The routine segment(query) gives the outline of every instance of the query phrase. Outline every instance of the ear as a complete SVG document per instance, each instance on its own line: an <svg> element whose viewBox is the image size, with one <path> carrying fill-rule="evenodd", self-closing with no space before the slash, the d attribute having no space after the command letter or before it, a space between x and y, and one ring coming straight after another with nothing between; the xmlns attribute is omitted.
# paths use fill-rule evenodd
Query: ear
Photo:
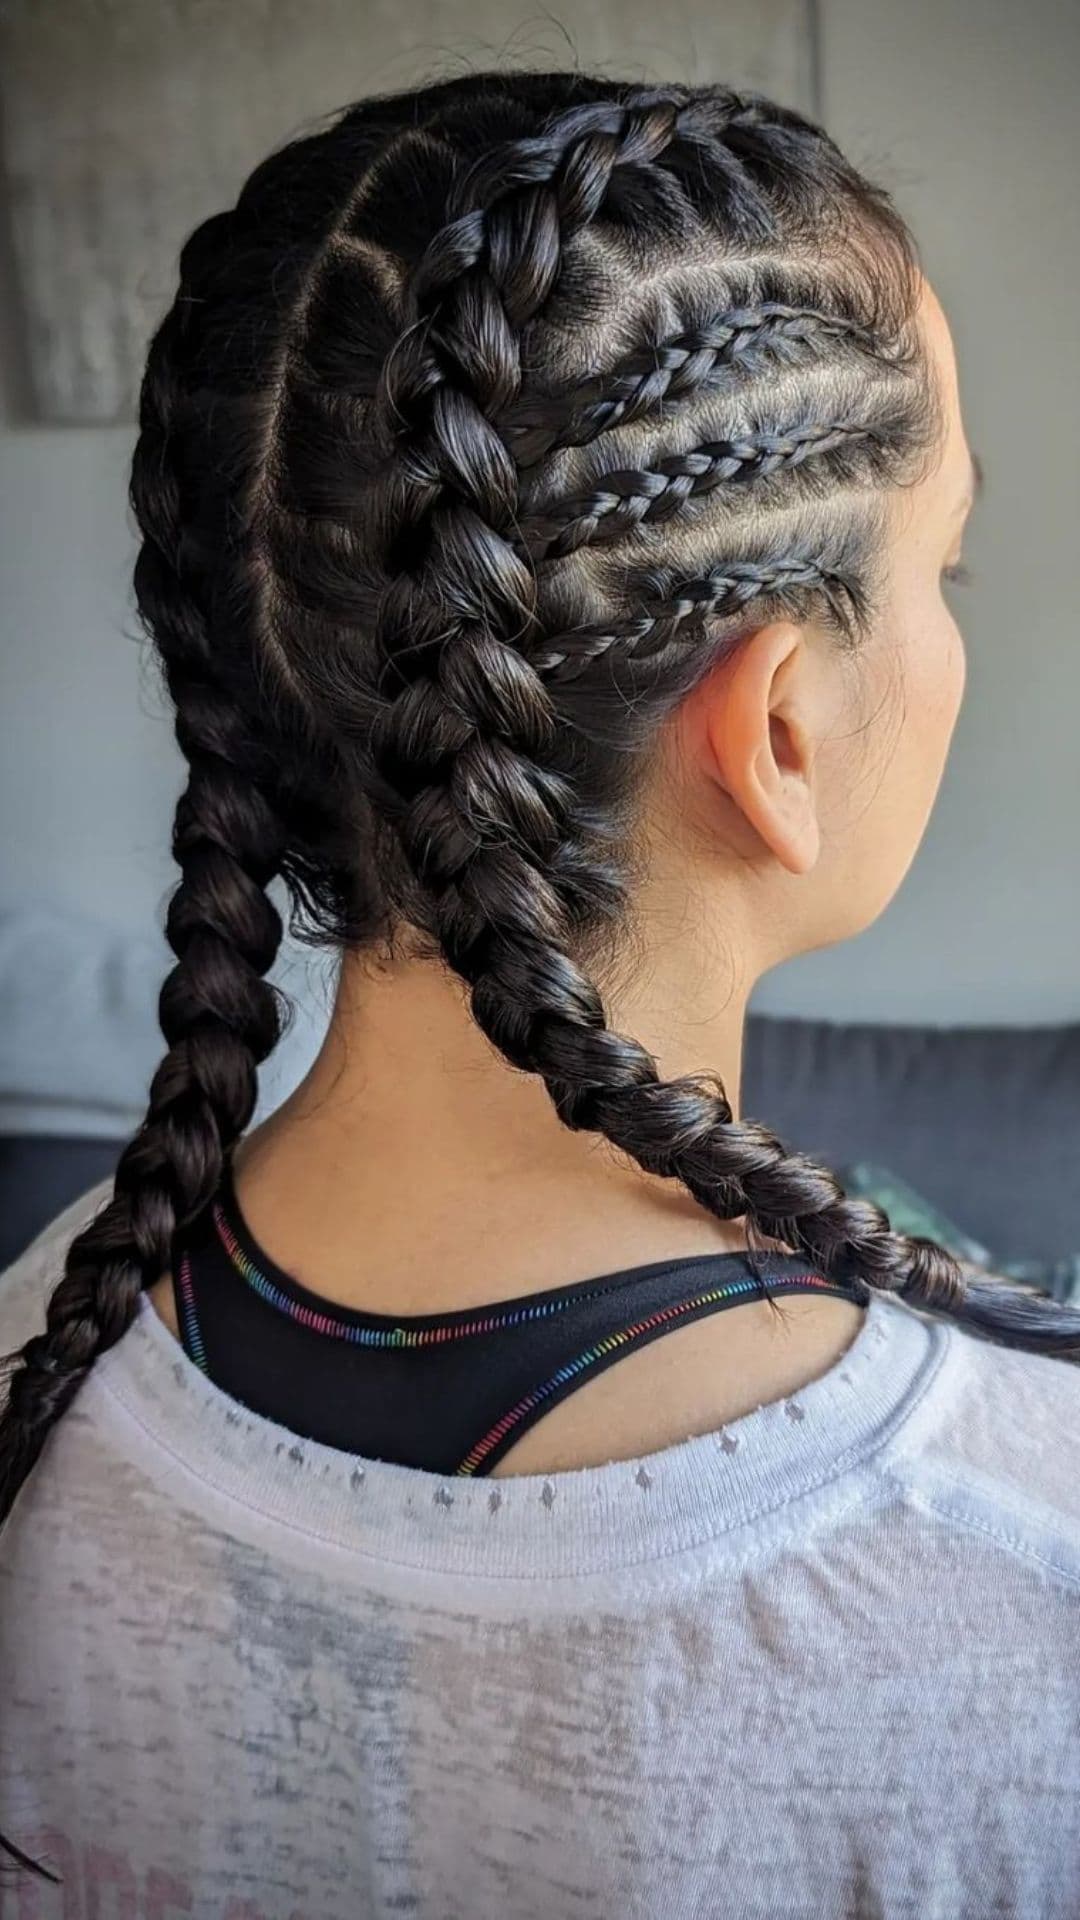
<svg viewBox="0 0 1080 1920"><path fill-rule="evenodd" d="M744 637L691 694L693 729L703 756L706 775L728 795L757 835L789 872L800 876L812 870L820 853L820 832L812 780L813 758L817 742L814 660L803 629L790 621L775 621Z"/></svg>

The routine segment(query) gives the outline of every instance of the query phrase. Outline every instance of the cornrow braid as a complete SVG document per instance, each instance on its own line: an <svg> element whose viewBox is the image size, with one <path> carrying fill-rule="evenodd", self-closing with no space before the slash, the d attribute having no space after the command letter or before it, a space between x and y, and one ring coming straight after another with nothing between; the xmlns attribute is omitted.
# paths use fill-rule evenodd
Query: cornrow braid
<svg viewBox="0 0 1080 1920"><path fill-rule="evenodd" d="M700 646L703 629L710 615L738 612L757 599L788 595L795 589L832 586L841 591L850 591L850 584L841 571L817 562L792 559L771 563L733 562L702 577L681 581L668 595L651 602L642 595L642 611L624 624L606 622L545 636L529 655L534 670L544 681L571 682L615 652L622 663L634 665L656 660L676 639L688 646Z"/></svg>
<svg viewBox="0 0 1080 1920"><path fill-rule="evenodd" d="M861 421L806 424L780 432L750 433L735 439L712 442L660 460L651 469L625 469L605 473L587 495L572 497L520 517L520 538L534 560L561 558L587 545L615 542L639 526L656 524L679 512L686 503L706 496L725 483L750 481L799 466L805 461L879 432L878 427Z"/></svg>
<svg viewBox="0 0 1080 1920"><path fill-rule="evenodd" d="M864 345L868 331L852 317L778 302L763 302L731 310L666 340L636 349L607 374L599 375L563 396L527 396L499 424L520 470L528 469L554 450L584 445L618 426L628 426L667 404L706 392L735 369L757 364L769 355L783 362L799 348L812 349L841 338Z"/></svg>

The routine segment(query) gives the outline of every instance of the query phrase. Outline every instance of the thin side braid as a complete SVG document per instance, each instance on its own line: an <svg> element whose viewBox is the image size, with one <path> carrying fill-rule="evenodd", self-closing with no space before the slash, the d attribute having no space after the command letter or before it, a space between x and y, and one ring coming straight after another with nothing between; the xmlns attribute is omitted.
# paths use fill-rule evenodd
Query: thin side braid
<svg viewBox="0 0 1080 1920"><path fill-rule="evenodd" d="M880 429L863 421L803 424L780 432L751 433L736 439L708 442L685 453L665 457L651 468L605 472L588 494L559 501L544 509L522 515L519 524L521 540L533 560L561 558L585 546L617 541L638 526L656 524L676 513L689 502L704 497L726 483L750 481L799 466L812 455L823 455L854 440L871 438Z"/></svg>
<svg viewBox="0 0 1080 1920"><path fill-rule="evenodd" d="M756 365L769 354L783 361L798 347L814 348L844 337L859 345L867 342L867 330L852 318L811 308L768 302L727 311L706 323L662 341L635 349L607 374L599 375L563 396L528 396L499 424L520 470L530 468L554 450L584 445L618 426L627 426L656 412L661 405L701 394L747 362Z"/></svg>
<svg viewBox="0 0 1080 1920"><path fill-rule="evenodd" d="M571 682L614 652L622 662L631 664L652 659L683 635L687 645L700 645L700 627L710 614L736 612L758 598L787 593L796 588L816 588L831 581L843 589L847 584L840 572L815 562L781 561L769 566L734 562L705 576L680 582L670 595L652 604L644 600L641 614L622 625L600 624L545 636L528 654L533 668L545 681Z"/></svg>

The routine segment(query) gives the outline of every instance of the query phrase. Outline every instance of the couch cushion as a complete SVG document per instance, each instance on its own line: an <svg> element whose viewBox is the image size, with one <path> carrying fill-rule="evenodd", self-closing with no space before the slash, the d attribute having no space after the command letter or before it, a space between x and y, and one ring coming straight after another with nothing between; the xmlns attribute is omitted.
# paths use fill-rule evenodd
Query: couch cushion
<svg viewBox="0 0 1080 1920"><path fill-rule="evenodd" d="M744 1113L766 1120L789 1144L836 1167L869 1160L893 1169L1002 1261L1053 1261L1080 1254L1080 1027L958 1029L862 1026L755 1016L748 1022L741 1103Z"/></svg>
<svg viewBox="0 0 1080 1920"><path fill-rule="evenodd" d="M68 1204L112 1173L124 1142L104 1139L65 1139L54 1136L16 1137L0 1135L0 1271L4 1270Z"/></svg>

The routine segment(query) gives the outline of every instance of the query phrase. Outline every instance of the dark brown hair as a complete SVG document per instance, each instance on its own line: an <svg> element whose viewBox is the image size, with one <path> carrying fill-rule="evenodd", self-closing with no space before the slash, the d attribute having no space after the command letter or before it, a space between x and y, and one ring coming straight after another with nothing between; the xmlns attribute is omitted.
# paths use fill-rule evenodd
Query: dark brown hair
<svg viewBox="0 0 1080 1920"><path fill-rule="evenodd" d="M351 945L416 929L469 986L474 1018L509 1062L542 1078L565 1125L597 1132L651 1172L679 1180L706 1209L805 1252L829 1274L890 1291L996 1341L1077 1359L1080 1314L993 1280L969 1281L937 1245L893 1234L884 1215L752 1120L736 1121L715 1078L663 1081L646 1049L609 1028L593 974L626 919L639 780L662 720L726 647L776 611L827 622L839 646L856 647L878 606L885 502L935 458L940 414L914 319L920 281L910 238L887 198L854 171L820 129L764 100L715 87L643 89L583 75L479 75L352 107L259 165L232 209L203 223L182 249L179 291L148 352L130 491L143 540L135 574L140 612L162 661L190 774L173 833L181 876L166 923L176 962L160 997L166 1049L140 1130L119 1161L113 1196L72 1245L42 1331L16 1357L0 1433L0 1518L95 1360L130 1326L141 1290L168 1269L175 1236L205 1210L254 1107L257 1069L278 1038L281 1007L267 979L282 929L267 886L282 878L299 932Z"/></svg>

